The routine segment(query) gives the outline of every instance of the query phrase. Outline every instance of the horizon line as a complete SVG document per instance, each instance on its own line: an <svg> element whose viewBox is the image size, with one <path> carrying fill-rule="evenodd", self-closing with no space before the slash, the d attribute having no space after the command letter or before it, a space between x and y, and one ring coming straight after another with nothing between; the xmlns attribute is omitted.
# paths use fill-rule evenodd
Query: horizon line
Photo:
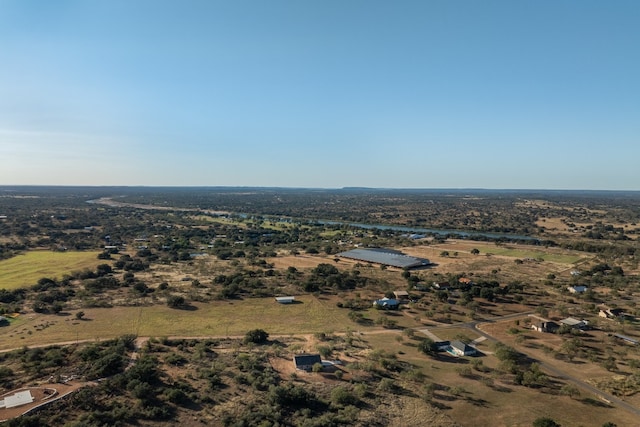
<svg viewBox="0 0 640 427"><path fill-rule="evenodd" d="M191 189L259 189L272 190L276 189L285 190L320 190L337 191L341 190L384 191L468 191L476 192L485 191L489 192L493 191L498 192L613 192L640 193L640 190L620 189L590 189L584 188L580 189L560 188L497 188L475 187L379 187L357 186L330 187L280 186L238 185L137 185L108 185L110 184L98 185L62 184L0 184L0 189L15 188L76 188L99 189L113 188L134 189L138 188L143 189L165 188L176 189L182 188Z"/></svg>

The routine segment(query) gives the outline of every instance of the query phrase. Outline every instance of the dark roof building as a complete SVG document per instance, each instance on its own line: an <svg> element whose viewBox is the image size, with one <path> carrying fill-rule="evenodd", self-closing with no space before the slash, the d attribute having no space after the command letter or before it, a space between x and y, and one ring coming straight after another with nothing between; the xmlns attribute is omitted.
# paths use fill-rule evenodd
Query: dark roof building
<svg viewBox="0 0 640 427"><path fill-rule="evenodd" d="M383 248L371 248L363 249L359 248L337 254L338 256L350 259L379 264L400 268L412 268L425 266L430 264L429 260L414 257L406 255L399 251Z"/></svg>
<svg viewBox="0 0 640 427"><path fill-rule="evenodd" d="M311 371L313 367L316 363L322 364L321 358L319 354L302 354L294 356L294 360L295 368L299 370Z"/></svg>
<svg viewBox="0 0 640 427"><path fill-rule="evenodd" d="M457 340L450 343L451 349L454 354L460 356L470 356L476 354L476 349L460 341Z"/></svg>
<svg viewBox="0 0 640 427"><path fill-rule="evenodd" d="M539 332L545 332L554 333L559 329L559 325L556 323L552 321L541 321L543 322L536 323L531 326L533 330L535 330Z"/></svg>

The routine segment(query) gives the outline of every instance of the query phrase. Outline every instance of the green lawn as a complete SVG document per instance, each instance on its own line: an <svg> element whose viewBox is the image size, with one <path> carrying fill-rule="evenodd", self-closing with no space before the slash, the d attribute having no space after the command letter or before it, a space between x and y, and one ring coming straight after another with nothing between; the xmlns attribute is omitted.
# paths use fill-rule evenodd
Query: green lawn
<svg viewBox="0 0 640 427"><path fill-rule="evenodd" d="M92 269L106 261L97 259L98 252L94 251L84 252L56 252L44 251L31 251L0 262L0 289L13 289L21 287L30 286L37 283L39 279L44 277L55 278L61 278L64 274L68 274L74 271L78 271L88 268Z"/></svg>

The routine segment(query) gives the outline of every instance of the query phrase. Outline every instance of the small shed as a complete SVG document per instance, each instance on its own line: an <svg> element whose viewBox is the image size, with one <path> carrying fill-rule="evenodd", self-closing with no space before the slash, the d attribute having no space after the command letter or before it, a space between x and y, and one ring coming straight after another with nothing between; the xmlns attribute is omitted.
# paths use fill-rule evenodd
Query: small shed
<svg viewBox="0 0 640 427"><path fill-rule="evenodd" d="M570 286L567 288L570 293L582 293L586 292L587 288L588 287L583 285L579 285L577 286Z"/></svg>
<svg viewBox="0 0 640 427"><path fill-rule="evenodd" d="M321 364L323 363L319 354L300 354L294 356L294 360L295 368L298 370L311 371L313 367L316 363Z"/></svg>
<svg viewBox="0 0 640 427"><path fill-rule="evenodd" d="M285 296L283 297L276 297L275 299L278 303L283 304L291 304L295 301L295 297L293 296Z"/></svg>

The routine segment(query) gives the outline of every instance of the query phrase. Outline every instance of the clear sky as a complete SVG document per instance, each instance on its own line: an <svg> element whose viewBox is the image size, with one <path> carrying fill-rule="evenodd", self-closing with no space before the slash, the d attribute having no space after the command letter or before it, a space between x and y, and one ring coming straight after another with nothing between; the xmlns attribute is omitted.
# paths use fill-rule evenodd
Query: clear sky
<svg viewBox="0 0 640 427"><path fill-rule="evenodd" d="M193 185L333 187L604 189L640 190L640 0L540 0L384 0L202 0L0 0L0 184L125 185Z"/></svg>

